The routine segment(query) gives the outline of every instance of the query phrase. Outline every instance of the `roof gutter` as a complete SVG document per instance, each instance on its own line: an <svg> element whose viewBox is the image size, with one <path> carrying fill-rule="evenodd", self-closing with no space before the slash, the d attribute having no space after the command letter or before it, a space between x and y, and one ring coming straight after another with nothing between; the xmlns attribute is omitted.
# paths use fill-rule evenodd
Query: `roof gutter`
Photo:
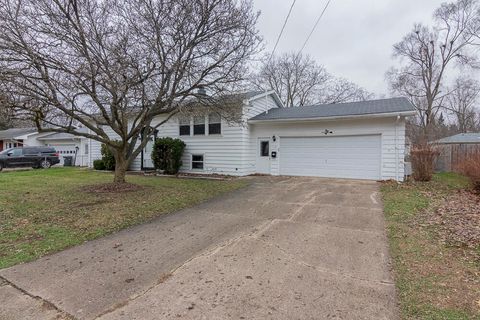
<svg viewBox="0 0 480 320"><path fill-rule="evenodd" d="M285 122L310 121L327 121L331 120L344 119L346 120L351 119L374 118L397 117L412 116L416 114L416 111L405 111L403 112L380 113L370 114L354 115L338 116L322 117L300 118L278 119L271 119L257 120L251 119L247 122L253 124L260 123Z"/></svg>

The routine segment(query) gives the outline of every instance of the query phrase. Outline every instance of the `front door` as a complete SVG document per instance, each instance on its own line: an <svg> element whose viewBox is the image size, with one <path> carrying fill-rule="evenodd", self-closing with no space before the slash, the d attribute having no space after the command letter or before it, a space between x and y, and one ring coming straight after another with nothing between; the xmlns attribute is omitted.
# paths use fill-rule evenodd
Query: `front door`
<svg viewBox="0 0 480 320"><path fill-rule="evenodd" d="M153 145L154 147L155 140L154 136L150 136L145 147L143 151L143 168L146 169L153 169L154 167L154 165L151 156L153 149Z"/></svg>
<svg viewBox="0 0 480 320"><path fill-rule="evenodd" d="M270 174L270 138L259 138L257 142L256 159L256 172L262 174Z"/></svg>

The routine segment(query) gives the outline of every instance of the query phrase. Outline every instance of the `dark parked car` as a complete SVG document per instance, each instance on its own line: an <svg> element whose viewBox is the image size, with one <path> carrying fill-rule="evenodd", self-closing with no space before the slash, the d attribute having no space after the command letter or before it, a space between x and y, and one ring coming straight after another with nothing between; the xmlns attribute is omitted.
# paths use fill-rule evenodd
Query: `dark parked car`
<svg viewBox="0 0 480 320"><path fill-rule="evenodd" d="M49 168L53 165L60 163L59 155L53 147L44 147L40 146L38 147L25 147L11 148L0 152L0 172L3 168L14 167L22 167L45 168Z"/></svg>

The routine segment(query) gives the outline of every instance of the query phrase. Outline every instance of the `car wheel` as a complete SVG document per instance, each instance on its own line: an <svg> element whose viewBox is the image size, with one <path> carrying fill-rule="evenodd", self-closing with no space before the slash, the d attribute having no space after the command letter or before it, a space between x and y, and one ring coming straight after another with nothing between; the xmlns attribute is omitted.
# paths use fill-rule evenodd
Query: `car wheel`
<svg viewBox="0 0 480 320"><path fill-rule="evenodd" d="M49 160L42 160L40 163L41 168L46 169L50 168L51 166L51 164Z"/></svg>

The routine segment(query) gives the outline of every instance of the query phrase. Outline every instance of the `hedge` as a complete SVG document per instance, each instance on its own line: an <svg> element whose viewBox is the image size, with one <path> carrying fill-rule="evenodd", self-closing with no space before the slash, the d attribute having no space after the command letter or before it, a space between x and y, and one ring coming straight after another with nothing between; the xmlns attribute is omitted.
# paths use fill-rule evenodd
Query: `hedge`
<svg viewBox="0 0 480 320"><path fill-rule="evenodd" d="M156 139L151 156L153 162L156 169L163 170L167 174L177 174L182 164L181 158L183 154L186 144L181 140L168 137Z"/></svg>

